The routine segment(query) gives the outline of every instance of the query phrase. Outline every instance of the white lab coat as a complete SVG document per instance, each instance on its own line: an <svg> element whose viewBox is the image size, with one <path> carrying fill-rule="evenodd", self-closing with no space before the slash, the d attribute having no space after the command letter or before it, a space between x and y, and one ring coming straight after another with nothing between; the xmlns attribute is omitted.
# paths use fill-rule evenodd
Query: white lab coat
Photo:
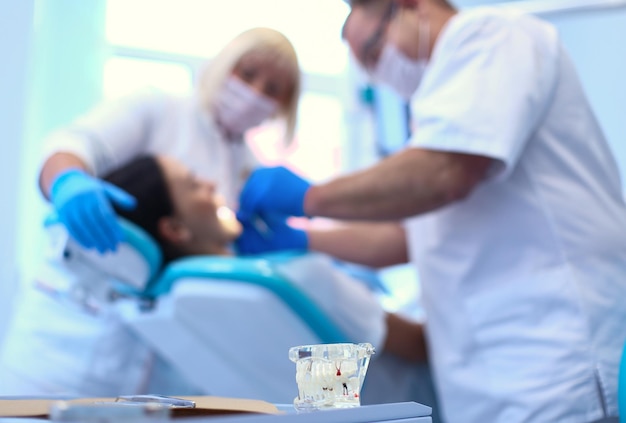
<svg viewBox="0 0 626 423"><path fill-rule="evenodd" d="M581 423L617 415L616 389L620 352L626 338L626 213L617 166L584 94L573 67L552 26L521 13L491 9L478 9L457 14L445 27L435 47L427 72L412 104L416 131L410 145L421 148L476 154L496 159L488 180L480 184L467 198L441 209L406 221L411 256L421 276L431 358L444 416L448 423L547 423Z"/></svg>
<svg viewBox="0 0 626 423"><path fill-rule="evenodd" d="M97 176L102 176L142 154L160 154L175 157L186 165L200 177L216 182L218 190L225 196L231 207L235 207L240 189L250 173L258 164L254 156L242 139L227 139L220 131L211 115L202 107L197 96L187 97L170 95L153 89L147 89L115 101L103 103L65 128L56 131L45 141L43 149L43 162L56 152L71 152L82 158Z"/></svg>

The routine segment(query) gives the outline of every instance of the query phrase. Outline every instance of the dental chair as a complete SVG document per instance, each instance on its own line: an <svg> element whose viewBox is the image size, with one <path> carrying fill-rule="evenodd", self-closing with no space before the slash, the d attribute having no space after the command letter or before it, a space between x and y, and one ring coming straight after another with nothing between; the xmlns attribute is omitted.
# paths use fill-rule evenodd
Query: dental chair
<svg viewBox="0 0 626 423"><path fill-rule="evenodd" d="M192 385L198 388L197 394L260 399L276 403L291 403L296 395L295 366L288 358L288 348L299 345L345 342L371 342L380 352L385 333L384 312L381 307L372 306L372 294L356 281L350 292L336 283L337 271L329 257L326 261L315 254L286 253L245 257L196 256L177 260L162 269L161 251L155 241L136 225L120 219L126 239L116 254L103 255L85 250L71 240L64 242L64 255L70 256L76 266L90 267L93 272L93 283L112 288L119 295L136 297L138 302L125 302L120 310L130 329ZM413 389L416 381L408 381L408 365L378 353L372 359L362 397L362 403L394 402L417 400L407 389ZM297 278L302 281L299 285L292 282Z"/></svg>
<svg viewBox="0 0 626 423"><path fill-rule="evenodd" d="M196 257L177 261L166 268L161 276L147 287L149 297L158 298L155 309L147 313L134 309L128 316L128 321L136 332L154 347L190 381L207 394L232 397L256 398L278 403L291 402L296 392L294 363L288 360L287 352L291 346L320 343L350 342L350 340L325 313L302 292L277 273L271 260L263 258L253 259L214 257ZM274 258L289 260L287 256Z"/></svg>
<svg viewBox="0 0 626 423"><path fill-rule="evenodd" d="M82 283L78 285L83 292L73 292L70 287L75 280L66 280L63 285L68 286L67 293L80 301L87 301L85 305L97 307L95 299L109 297L113 294L149 299L142 295L148 283L157 278L162 266L162 255L158 244L143 230L125 219L118 219L125 237L125 241L119 245L118 251L114 254L101 255L96 250L86 250L70 237L56 215L52 214L45 220L44 225L47 231L49 244L45 254L50 258L62 258L61 267L68 270L63 276L72 275L81 275ZM53 264L48 271L55 273Z"/></svg>

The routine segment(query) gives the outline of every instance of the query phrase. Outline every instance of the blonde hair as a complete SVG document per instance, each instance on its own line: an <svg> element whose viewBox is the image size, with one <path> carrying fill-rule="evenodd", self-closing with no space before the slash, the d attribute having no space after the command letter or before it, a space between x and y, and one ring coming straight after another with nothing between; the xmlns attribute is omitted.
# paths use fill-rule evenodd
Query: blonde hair
<svg viewBox="0 0 626 423"><path fill-rule="evenodd" d="M292 44L281 32L268 28L259 27L248 30L238 35L219 52L201 74L199 80L200 100L205 107L212 108L216 96L225 80L231 75L235 67L241 58L252 52L273 55L279 63L284 64L292 74L294 83L289 101L285 104L281 104L277 116L285 120L285 143L289 144L293 139L296 127L298 107L301 85L301 78L300 69L296 53Z"/></svg>

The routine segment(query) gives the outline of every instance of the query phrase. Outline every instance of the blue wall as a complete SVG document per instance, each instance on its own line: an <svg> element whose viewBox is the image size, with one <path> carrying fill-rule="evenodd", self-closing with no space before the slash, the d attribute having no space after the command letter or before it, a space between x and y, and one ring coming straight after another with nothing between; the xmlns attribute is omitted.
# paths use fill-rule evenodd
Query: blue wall
<svg viewBox="0 0 626 423"><path fill-rule="evenodd" d="M0 143L2 150L0 157L0 227L0 308L0 338L4 331L11 308L11 299L14 293L18 276L16 243L18 236L16 225L18 218L18 205L21 188L18 183L23 153L25 112L29 78L30 46L32 35L34 0L0 0L0 54L2 58L2 66L0 66Z"/></svg>
<svg viewBox="0 0 626 423"><path fill-rule="evenodd" d="M586 91L620 166L623 184L626 185L626 49L623 44L626 39L626 6L619 9L608 9L601 11L577 12L551 15L544 18L555 24L559 30L562 38L576 65Z"/></svg>

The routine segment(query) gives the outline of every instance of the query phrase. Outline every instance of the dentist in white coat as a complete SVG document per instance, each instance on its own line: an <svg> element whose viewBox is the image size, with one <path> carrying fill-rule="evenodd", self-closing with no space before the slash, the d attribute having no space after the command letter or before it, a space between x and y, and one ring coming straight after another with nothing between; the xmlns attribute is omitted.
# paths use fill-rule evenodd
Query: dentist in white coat
<svg viewBox="0 0 626 423"><path fill-rule="evenodd" d="M240 217L244 220L270 212L351 220L405 221L408 248L397 225L371 223L371 230L343 228L337 233L309 233L308 247L362 263L381 255L390 263L402 260L407 251L421 278L430 359L445 421L451 423L578 423L618 421L617 388L619 361L626 333L626 213L618 169L555 27L528 15L501 9L479 8L458 13L446 0L352 0L343 35L355 56L379 83L386 83L412 102L414 133L407 148L368 169L315 186L283 168L266 168L255 171L242 192Z"/></svg>
<svg viewBox="0 0 626 423"><path fill-rule="evenodd" d="M113 251L121 239L111 206L112 202L124 207L133 207L133 198L100 181L99 177L143 154L162 154L178 158L201 177L218 181L231 207L235 207L240 188L257 162L243 140L243 133L270 118L278 117L285 121L285 139L290 141L294 132L300 87L299 65L293 46L281 33L268 28L256 28L239 35L214 58L201 75L195 95L188 97L178 97L154 91L146 92L99 106L67 127L59 130L50 136L44 146L44 161L40 175L40 187L74 238L87 248L94 248L101 252Z"/></svg>
<svg viewBox="0 0 626 423"><path fill-rule="evenodd" d="M220 190L231 207L236 206L239 189L257 163L243 139L244 132L270 118L284 120L286 140L290 140L294 132L300 83L299 65L292 44L279 32L264 28L256 28L240 34L216 56L202 74L195 96L180 98L153 91L99 106L67 127L57 131L46 142L40 180L41 188L70 234L85 247L105 253L116 249L122 236L111 203L134 208L135 198L99 178L136 158L148 154L174 156L202 178L219 181ZM0 393L6 395L67 395L100 396L153 392L176 394L198 393L153 354L125 325L113 300L94 313L82 306L58 299L85 281L85 275L73 273L64 267L62 260L54 255L47 258L35 281L24 288L0 355Z"/></svg>

